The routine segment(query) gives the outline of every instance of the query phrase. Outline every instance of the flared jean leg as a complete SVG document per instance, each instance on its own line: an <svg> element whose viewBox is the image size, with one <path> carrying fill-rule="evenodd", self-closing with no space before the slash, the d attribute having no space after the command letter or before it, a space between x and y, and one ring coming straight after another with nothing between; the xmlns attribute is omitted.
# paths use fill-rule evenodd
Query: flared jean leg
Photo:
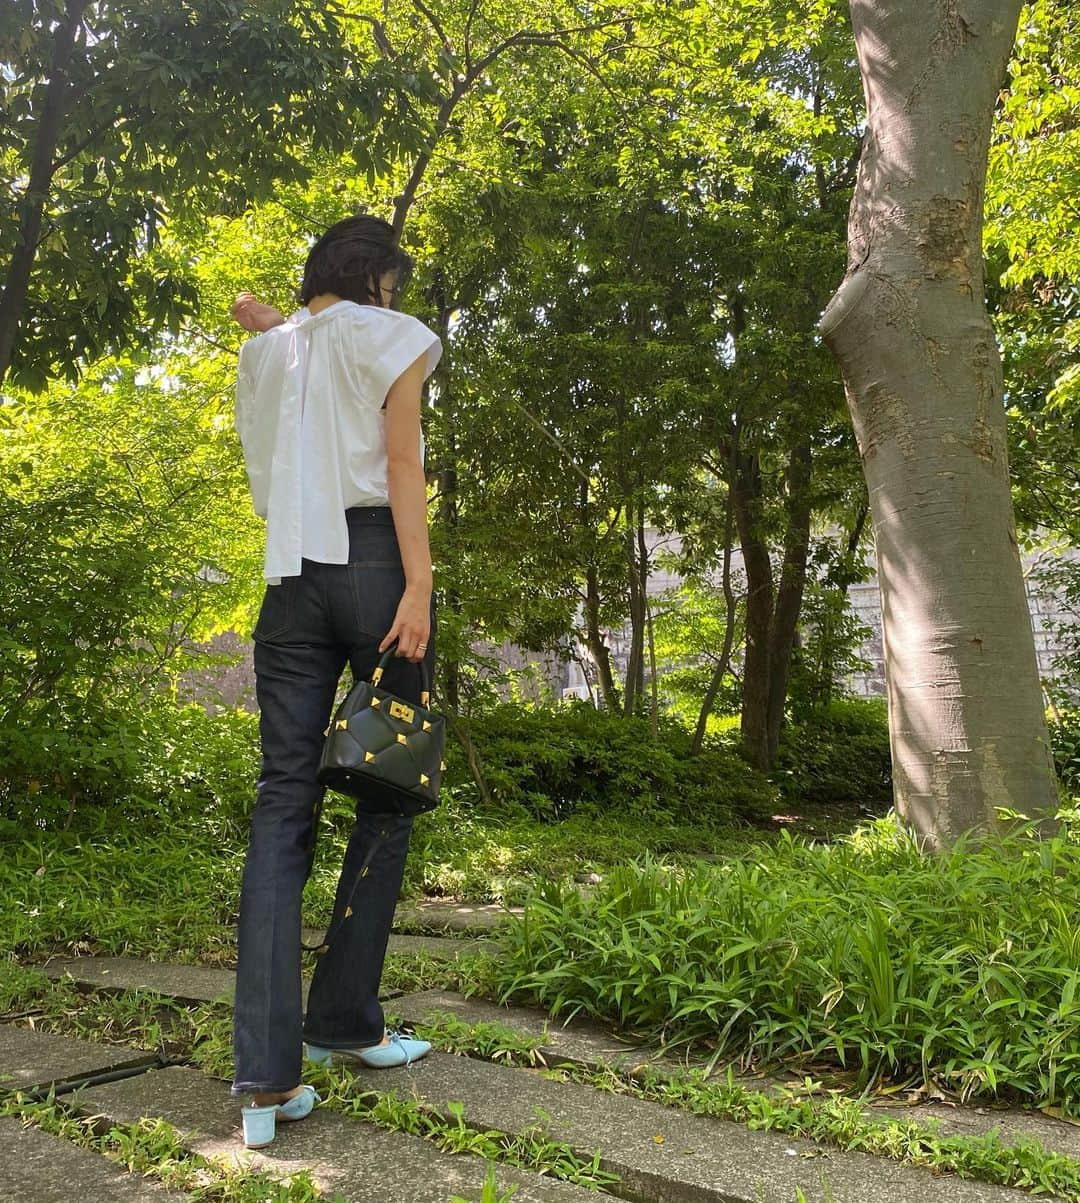
<svg viewBox="0 0 1080 1203"><path fill-rule="evenodd" d="M254 653L262 761L241 890L237 972L233 1022L234 1073L231 1095L290 1090L301 1082L302 1053L301 898L312 865L314 809L325 790L315 781L318 763L346 651L336 644L256 641Z"/></svg>
<svg viewBox="0 0 1080 1203"><path fill-rule="evenodd" d="M333 914L324 951L319 954L309 992L304 1034L306 1042L324 1047L355 1047L380 1043L386 1026L378 992L394 913L403 878L413 820L411 816L369 814L358 810L339 878ZM357 876L374 842L379 844L364 876Z"/></svg>

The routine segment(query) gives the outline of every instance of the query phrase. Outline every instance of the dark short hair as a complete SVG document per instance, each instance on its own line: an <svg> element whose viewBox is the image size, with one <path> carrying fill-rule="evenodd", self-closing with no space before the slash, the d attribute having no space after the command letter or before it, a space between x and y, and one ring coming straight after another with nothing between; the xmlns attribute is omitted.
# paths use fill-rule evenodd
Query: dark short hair
<svg viewBox="0 0 1080 1203"><path fill-rule="evenodd" d="M309 251L298 299L305 305L316 295L329 292L361 304L383 304L378 288L381 277L388 272L395 272L397 292L408 283L414 268L413 258L398 246L394 229L388 221L367 214L344 218L327 229Z"/></svg>

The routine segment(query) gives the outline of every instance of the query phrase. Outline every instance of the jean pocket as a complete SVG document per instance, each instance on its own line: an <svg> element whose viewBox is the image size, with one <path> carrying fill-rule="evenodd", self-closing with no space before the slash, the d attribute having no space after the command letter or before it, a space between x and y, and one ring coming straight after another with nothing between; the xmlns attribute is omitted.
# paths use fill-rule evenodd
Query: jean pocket
<svg viewBox="0 0 1080 1203"><path fill-rule="evenodd" d="M282 577L280 585L266 585L257 621L251 637L256 640L272 640L286 633L292 625L293 620L296 577Z"/></svg>
<svg viewBox="0 0 1080 1203"><path fill-rule="evenodd" d="M368 636L380 639L390 630L405 588L405 575L402 561L397 560L374 560L350 563L347 568L352 595L354 619L359 632Z"/></svg>

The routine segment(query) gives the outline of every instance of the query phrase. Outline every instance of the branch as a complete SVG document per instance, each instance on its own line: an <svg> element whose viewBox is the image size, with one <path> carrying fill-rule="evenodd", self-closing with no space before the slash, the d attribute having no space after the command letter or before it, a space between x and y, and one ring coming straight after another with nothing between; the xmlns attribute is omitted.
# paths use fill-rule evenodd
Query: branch
<svg viewBox="0 0 1080 1203"><path fill-rule="evenodd" d="M547 427L528 410L511 396L507 396L510 403L520 410L527 420L559 450L579 477L587 484L591 484L590 478L581 468L573 456L559 438L553 434Z"/></svg>
<svg viewBox="0 0 1080 1203"><path fill-rule="evenodd" d="M452 43L435 16L424 2L424 0L412 0L413 6L421 12L427 19L432 26L443 45L446 50L452 52Z"/></svg>
<svg viewBox="0 0 1080 1203"><path fill-rule="evenodd" d="M187 333L193 334L201 338L206 342L218 349L227 353L231 356L236 356L239 352L238 348L225 345L208 335L197 327L190 326L181 331Z"/></svg>
<svg viewBox="0 0 1080 1203"><path fill-rule="evenodd" d="M383 56L389 58L396 58L398 55L388 38L383 24L376 18L367 14L346 12L339 6L331 2L326 5L327 11L344 20L356 20L365 21L372 25L374 39Z"/></svg>
<svg viewBox="0 0 1080 1203"><path fill-rule="evenodd" d="M469 10L465 22L463 36L463 54L466 70L466 74L469 74L471 67L471 29L472 21L478 5L478 0L470 0Z"/></svg>

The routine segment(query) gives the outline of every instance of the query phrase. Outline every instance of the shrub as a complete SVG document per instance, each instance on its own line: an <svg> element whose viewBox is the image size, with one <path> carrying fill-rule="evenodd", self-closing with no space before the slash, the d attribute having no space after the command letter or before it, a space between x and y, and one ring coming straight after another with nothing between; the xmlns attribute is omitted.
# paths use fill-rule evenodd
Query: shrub
<svg viewBox="0 0 1080 1203"><path fill-rule="evenodd" d="M1052 749L1059 778L1063 786L1072 793L1080 792L1080 710L1060 710L1048 723Z"/></svg>
<svg viewBox="0 0 1080 1203"><path fill-rule="evenodd" d="M714 739L695 757L690 755L691 733L676 720L661 720L658 741L652 738L649 721L598 710L583 700L552 708L499 704L469 723L494 801L503 810L554 822L574 814L623 812L650 816L659 821L712 821L723 823L770 814L775 803L774 792L765 777L747 766L732 749ZM449 759L453 779L466 781L464 758L455 740Z"/></svg>
<svg viewBox="0 0 1080 1203"><path fill-rule="evenodd" d="M166 691L153 691L130 698L118 694L90 709L78 697L58 698L56 717L46 725L0 728L0 758L7 770L0 791L1 816L10 831L30 824L47 829L62 825L83 831L109 830L119 823L143 820L153 823L186 815L201 816L218 839L230 839L240 831L253 800L259 764L258 716L238 708L210 716L199 703L178 704Z"/></svg>
<svg viewBox="0 0 1080 1203"><path fill-rule="evenodd" d="M781 734L777 766L772 777L785 796L821 804L857 802L873 813L886 809L892 800L891 762L886 704L883 699L865 700L843 699L786 724Z"/></svg>

